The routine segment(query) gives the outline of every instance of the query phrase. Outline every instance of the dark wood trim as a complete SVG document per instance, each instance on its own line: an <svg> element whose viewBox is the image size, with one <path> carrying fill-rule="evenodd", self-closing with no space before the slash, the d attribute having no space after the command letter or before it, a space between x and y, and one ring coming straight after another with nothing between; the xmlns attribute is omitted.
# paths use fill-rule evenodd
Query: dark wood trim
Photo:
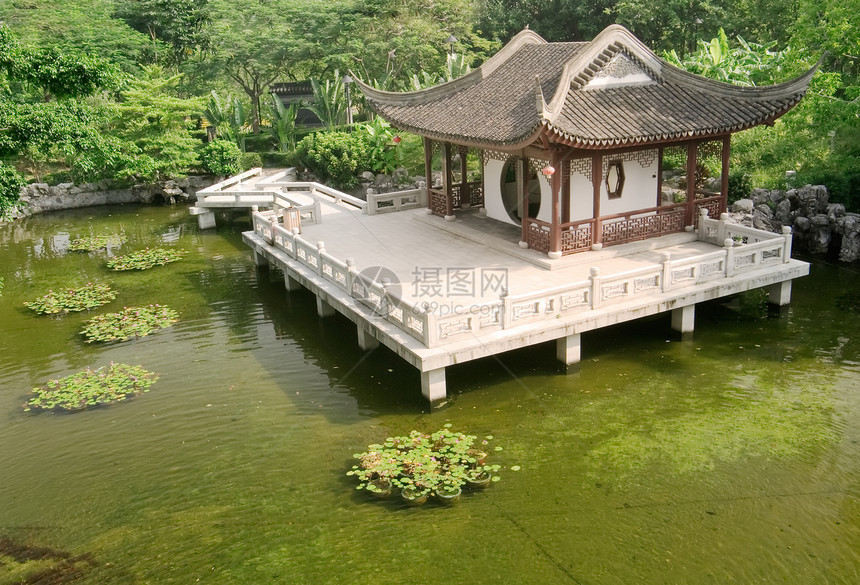
<svg viewBox="0 0 860 585"><path fill-rule="evenodd" d="M729 180L731 139L731 135L728 135L723 138L721 180L721 196L720 213L725 213L727 210L727 201L729 184ZM720 218L711 218L715 220Z"/></svg>
<svg viewBox="0 0 860 585"><path fill-rule="evenodd" d="M656 206L659 207L662 205L663 168L663 160L664 148L660 147L658 150L657 180L657 197Z"/></svg>
<svg viewBox="0 0 860 585"><path fill-rule="evenodd" d="M688 143L687 148L686 183L686 205L685 226L693 225L695 220L694 216L695 212L695 178L697 163L698 142L693 141Z"/></svg>
<svg viewBox="0 0 860 585"><path fill-rule="evenodd" d="M603 168L602 169L603 157L599 152L592 155L592 173L593 195L593 216L595 221L592 239L594 244L602 243L602 233L600 217L601 188L602 184Z"/></svg>
<svg viewBox="0 0 860 585"><path fill-rule="evenodd" d="M551 177L551 191L552 197L550 247L550 251L561 253L561 232L560 228L561 220L561 187L562 181L560 165L561 166L559 153L554 150L551 156L550 163L555 170Z"/></svg>
<svg viewBox="0 0 860 585"><path fill-rule="evenodd" d="M446 216L449 217L454 215L453 208L452 187L451 158L451 149L448 143L443 142L441 145L443 172L443 188L446 200Z"/></svg>
<svg viewBox="0 0 860 585"><path fill-rule="evenodd" d="M425 179L427 191L427 208L432 210L432 198L430 192L432 185L432 141L429 137L424 137L425 171Z"/></svg>
<svg viewBox="0 0 860 585"><path fill-rule="evenodd" d="M521 197L522 229L521 242L528 242L528 228L529 206L529 193L530 171L528 158L524 157L516 160L516 172L520 179Z"/></svg>
<svg viewBox="0 0 860 585"><path fill-rule="evenodd" d="M570 165L566 157L562 157L559 163L561 167L557 172L561 172L561 223L565 224L570 222L571 208L571 199L572 197L571 188Z"/></svg>

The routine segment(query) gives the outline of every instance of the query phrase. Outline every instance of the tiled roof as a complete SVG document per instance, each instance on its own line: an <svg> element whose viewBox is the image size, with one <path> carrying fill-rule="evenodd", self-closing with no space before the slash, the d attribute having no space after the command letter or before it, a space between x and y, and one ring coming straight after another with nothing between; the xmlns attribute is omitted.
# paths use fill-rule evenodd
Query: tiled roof
<svg viewBox="0 0 860 585"><path fill-rule="evenodd" d="M460 79L425 90L401 93L382 92L359 83L372 108L397 127L433 138L481 146L516 147L531 143L543 129L555 140L582 148L599 148L665 141L732 132L776 119L800 101L815 70L783 85L746 88L709 80L672 67L660 59L624 28L613 24L589 43L549 43L531 31L523 31L484 65Z"/></svg>

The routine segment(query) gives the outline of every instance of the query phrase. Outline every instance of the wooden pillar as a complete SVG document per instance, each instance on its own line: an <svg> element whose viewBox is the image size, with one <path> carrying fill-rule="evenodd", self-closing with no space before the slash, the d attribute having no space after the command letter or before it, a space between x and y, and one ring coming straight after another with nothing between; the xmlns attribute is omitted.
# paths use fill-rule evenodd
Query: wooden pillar
<svg viewBox="0 0 860 585"><path fill-rule="evenodd" d="M460 172L461 176L460 187L460 203L461 209L467 209L471 207L471 196L469 188L467 173L467 166L468 148L460 146L457 153L460 155Z"/></svg>
<svg viewBox="0 0 860 585"><path fill-rule="evenodd" d="M432 201L433 197L429 190L432 188L432 142L428 137L424 137L423 142L424 142L425 168L425 179L427 191L427 207L432 210Z"/></svg>
<svg viewBox="0 0 860 585"><path fill-rule="evenodd" d="M560 169L561 175L561 190L562 202L561 211L562 209L561 223L565 224L570 222L571 210L571 188L570 163L568 159L564 158L560 164L562 168Z"/></svg>
<svg viewBox="0 0 860 585"><path fill-rule="evenodd" d="M555 170L551 177L552 206L551 211L550 242L550 249L548 256L555 259L560 258L562 253L560 221L561 217L561 182L560 158L554 150L551 154L550 163Z"/></svg>
<svg viewBox="0 0 860 585"><path fill-rule="evenodd" d="M443 142L441 145L442 158L443 188L445 194L446 206L445 219L449 221L453 221L455 217L453 211L452 187L451 158L451 149L449 143Z"/></svg>
<svg viewBox="0 0 860 585"><path fill-rule="evenodd" d="M722 157L721 180L720 214L727 211L727 202L729 183L730 151L731 134L723 138L722 145Z"/></svg>
<svg viewBox="0 0 860 585"><path fill-rule="evenodd" d="M595 154L592 158L592 174L593 196L593 210L594 224L592 236L592 244L602 244L602 224L600 218L601 212L600 208L601 198L601 188L603 177L603 157L599 154Z"/></svg>
<svg viewBox="0 0 860 585"><path fill-rule="evenodd" d="M685 219L685 226L693 225L695 221L695 179L697 163L697 151L698 143L694 142L688 143L687 152L686 179L687 183L686 194Z"/></svg>
<svg viewBox="0 0 860 585"><path fill-rule="evenodd" d="M520 247L528 247L529 187L529 162L527 158L523 157L517 161L516 171L517 179L517 185L519 188L521 200L521 220L522 224L521 231L521 238Z"/></svg>
<svg viewBox="0 0 860 585"><path fill-rule="evenodd" d="M664 150L661 146L658 150L657 171L657 196L656 207L662 206L663 167L663 160Z"/></svg>

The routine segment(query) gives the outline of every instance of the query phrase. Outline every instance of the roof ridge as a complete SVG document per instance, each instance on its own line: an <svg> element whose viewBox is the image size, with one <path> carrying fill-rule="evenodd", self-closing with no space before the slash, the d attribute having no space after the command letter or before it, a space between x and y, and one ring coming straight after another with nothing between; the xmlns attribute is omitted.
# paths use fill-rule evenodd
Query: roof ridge
<svg viewBox="0 0 860 585"><path fill-rule="evenodd" d="M432 102L472 86L489 76L516 54L522 48L529 45L550 44L536 32L526 28L516 35L497 53L471 72L454 80L428 88L409 92L392 92L376 89L363 82L356 76L351 74L357 82L365 96L380 103L391 104L407 104L414 105Z"/></svg>

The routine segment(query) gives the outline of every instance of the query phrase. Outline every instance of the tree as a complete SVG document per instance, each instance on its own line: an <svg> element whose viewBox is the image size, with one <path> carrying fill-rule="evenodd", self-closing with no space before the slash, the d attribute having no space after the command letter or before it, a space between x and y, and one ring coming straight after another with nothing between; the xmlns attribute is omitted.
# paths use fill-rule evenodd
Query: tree
<svg viewBox="0 0 860 585"><path fill-rule="evenodd" d="M196 98L186 99L177 96L177 89L182 75L165 76L162 67L148 66L143 69L144 77L131 80L127 88L121 94L121 102L116 105L110 129L113 135L133 145L138 150L134 157L125 161L121 175L152 179L182 176L198 164L197 146L201 143L190 134L195 124L192 117L199 115L203 108L202 100Z"/></svg>
<svg viewBox="0 0 860 585"><path fill-rule="evenodd" d="M751 86L763 83L773 83L785 56L783 52L772 50L777 41L767 44L747 43L741 36L737 37L738 47L731 48L724 30L720 28L717 36L709 41L699 41L699 49L682 60L674 49L662 55L668 62L697 74L717 80L744 86Z"/></svg>
<svg viewBox="0 0 860 585"><path fill-rule="evenodd" d="M169 62L178 66L194 53L208 48L208 37L207 28L210 22L209 0L121 0L117 6L115 14L134 29L148 35L153 42L154 52L158 54L158 45L155 41L162 41L171 47Z"/></svg>
<svg viewBox="0 0 860 585"><path fill-rule="evenodd" d="M146 35L131 28L123 21L113 17L113 1L75 0L28 0L24 2L0 2L0 22L6 23L22 44L33 47L50 48L63 52L85 53L107 59L124 72L136 71L139 63L148 63L154 59L153 45ZM159 52L165 51L166 46L158 40L154 47Z"/></svg>
<svg viewBox="0 0 860 585"><path fill-rule="evenodd" d="M479 0L479 17L477 26L483 33L506 42L527 26L549 41L588 41L614 21L612 14L616 0L599 0L595 1L577 0Z"/></svg>
<svg viewBox="0 0 860 585"><path fill-rule="evenodd" d="M296 122L296 118L300 105L292 103L289 107L285 106L277 95L272 94L270 103L268 101L268 111L269 125L265 127L265 131L273 138L281 152L288 152L294 150L296 145L296 139L299 129Z"/></svg>

